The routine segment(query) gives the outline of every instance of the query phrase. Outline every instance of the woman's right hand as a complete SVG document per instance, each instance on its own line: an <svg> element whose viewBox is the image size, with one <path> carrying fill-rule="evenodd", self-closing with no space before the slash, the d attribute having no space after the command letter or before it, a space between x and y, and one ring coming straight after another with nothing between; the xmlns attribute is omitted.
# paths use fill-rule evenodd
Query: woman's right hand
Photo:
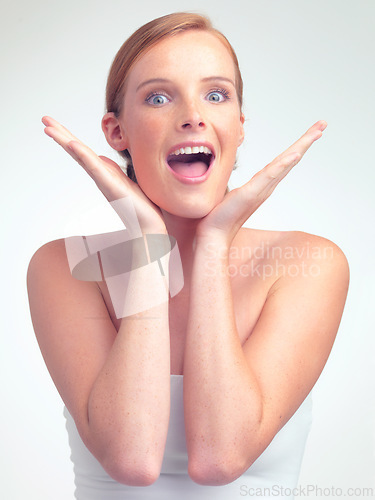
<svg viewBox="0 0 375 500"><path fill-rule="evenodd" d="M136 236L140 229L142 234L155 233L167 233L161 211L143 192L139 186L129 178L115 162L104 156L99 156L74 136L58 122L49 116L43 116L42 121L45 126L45 133L54 140L79 163L95 182L98 187L126 225L127 229Z"/></svg>

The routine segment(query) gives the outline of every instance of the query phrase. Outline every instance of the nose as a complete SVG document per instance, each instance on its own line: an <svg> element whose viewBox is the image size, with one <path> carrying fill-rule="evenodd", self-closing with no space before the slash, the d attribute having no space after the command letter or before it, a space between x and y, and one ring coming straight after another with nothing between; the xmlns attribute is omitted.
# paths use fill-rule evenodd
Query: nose
<svg viewBox="0 0 375 500"><path fill-rule="evenodd" d="M204 118L202 113L196 103L189 101L186 105L182 107L179 118L178 123L178 129L182 131L186 130L193 131L197 131L205 128L206 126Z"/></svg>

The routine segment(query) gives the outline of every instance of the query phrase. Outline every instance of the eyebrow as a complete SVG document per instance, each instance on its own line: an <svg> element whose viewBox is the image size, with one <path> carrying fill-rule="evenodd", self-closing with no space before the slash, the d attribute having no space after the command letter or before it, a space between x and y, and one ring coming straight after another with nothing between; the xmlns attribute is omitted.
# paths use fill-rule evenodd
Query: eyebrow
<svg viewBox="0 0 375 500"><path fill-rule="evenodd" d="M235 84L233 80L229 78L221 76L210 76L212 77L207 77L202 79L203 82L218 81L222 81L226 83L229 83L235 87Z"/></svg>
<svg viewBox="0 0 375 500"><path fill-rule="evenodd" d="M150 84L165 84L172 83L172 81L168 79L160 78L154 78L145 81L139 84L136 90L137 92L142 88ZM221 76L209 76L211 77L206 77L201 80L203 82L218 81L222 81L226 83L229 83L235 87L235 84L233 80L229 78Z"/></svg>
<svg viewBox="0 0 375 500"><path fill-rule="evenodd" d="M154 78L145 81L139 84L136 90L137 91L138 91L143 87L149 84L162 84L171 83L171 81L167 79L161 78Z"/></svg>

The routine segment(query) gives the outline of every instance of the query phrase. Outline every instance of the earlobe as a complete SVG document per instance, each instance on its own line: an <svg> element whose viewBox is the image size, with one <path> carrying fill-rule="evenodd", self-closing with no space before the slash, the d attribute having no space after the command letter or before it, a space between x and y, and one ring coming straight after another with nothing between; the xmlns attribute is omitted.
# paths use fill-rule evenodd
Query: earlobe
<svg viewBox="0 0 375 500"><path fill-rule="evenodd" d="M241 123L240 128L239 144L237 145L239 146L243 143L245 135L244 128L244 124L245 118L243 113L241 113L240 120Z"/></svg>
<svg viewBox="0 0 375 500"><path fill-rule="evenodd" d="M105 135L107 141L110 146L117 151L121 151L126 150L128 146L126 137L122 130L118 119L113 112L110 112L105 114L102 120L102 129Z"/></svg>

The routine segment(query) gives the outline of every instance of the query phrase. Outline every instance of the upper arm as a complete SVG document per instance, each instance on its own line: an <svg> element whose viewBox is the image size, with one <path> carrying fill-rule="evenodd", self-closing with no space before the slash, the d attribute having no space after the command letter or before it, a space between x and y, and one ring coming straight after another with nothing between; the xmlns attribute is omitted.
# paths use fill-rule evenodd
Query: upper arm
<svg viewBox="0 0 375 500"><path fill-rule="evenodd" d="M313 240L315 252L300 258L294 263L286 261L283 275L274 284L271 288L259 319L251 335L244 345L244 353L257 378L262 396L263 410L262 422L266 441L270 440L293 414L313 387L327 360L337 332L342 314L348 288L349 274L346 258L339 248L331 242L317 237Z"/></svg>
<svg viewBox="0 0 375 500"><path fill-rule="evenodd" d="M75 420L80 433L84 436L87 423L87 405L91 389L109 353L116 335L116 331L107 310L99 288L95 282L80 281L72 277L67 259L64 240L57 240L44 245L34 254L29 265L27 280L31 316L36 336L43 356L52 378L65 404Z"/></svg>

